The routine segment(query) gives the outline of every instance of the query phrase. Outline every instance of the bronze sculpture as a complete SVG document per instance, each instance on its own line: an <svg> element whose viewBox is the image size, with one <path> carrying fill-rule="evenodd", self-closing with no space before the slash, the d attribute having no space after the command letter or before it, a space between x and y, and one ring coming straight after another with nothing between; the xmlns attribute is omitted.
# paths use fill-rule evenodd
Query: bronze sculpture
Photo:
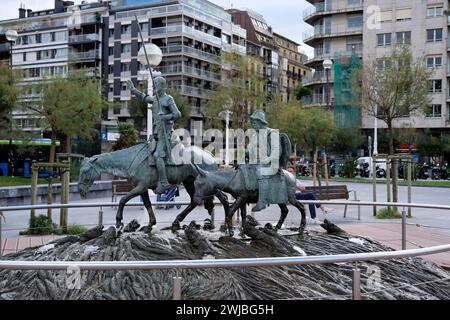
<svg viewBox="0 0 450 320"><path fill-rule="evenodd" d="M176 105L172 96L166 94L166 80L162 77L156 77L154 80L155 89L157 98L147 95L136 89L132 81L128 81L128 84L131 91L136 97L149 104L152 104L151 111L153 114L153 134L148 142L150 146L149 152L154 156L158 173L159 179L158 185L155 192L162 195L170 186L167 177L166 165L171 163L171 144L169 136L170 137L174 122L182 116Z"/></svg>

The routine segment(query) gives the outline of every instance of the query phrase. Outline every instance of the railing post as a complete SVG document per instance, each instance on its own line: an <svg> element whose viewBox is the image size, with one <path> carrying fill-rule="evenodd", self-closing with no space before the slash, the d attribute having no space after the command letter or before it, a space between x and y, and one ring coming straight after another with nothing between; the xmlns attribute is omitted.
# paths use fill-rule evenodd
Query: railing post
<svg viewBox="0 0 450 320"><path fill-rule="evenodd" d="M406 212L405 207L403 207L402 214L402 250L406 250Z"/></svg>
<svg viewBox="0 0 450 320"><path fill-rule="evenodd" d="M99 227L103 226L103 211L101 206L99 211L98 218L98 226L101 226Z"/></svg>
<svg viewBox="0 0 450 320"><path fill-rule="evenodd" d="M361 284L360 269L358 268L358 264L356 261L355 266L356 267L352 270L353 272L353 281L352 285L353 300L361 300Z"/></svg>
<svg viewBox="0 0 450 320"><path fill-rule="evenodd" d="M373 156L372 176L373 180L373 202L376 202L377 198L376 192L377 182L376 171L377 157L375 156ZM375 206L373 206L373 216L376 217L377 213L377 207Z"/></svg>
<svg viewBox="0 0 450 320"><path fill-rule="evenodd" d="M180 270L176 269L176 275L173 279L173 300L179 301L180 299L181 301L181 283L182 279L179 275L179 271Z"/></svg>
<svg viewBox="0 0 450 320"><path fill-rule="evenodd" d="M411 158L409 159L408 160L408 171L407 175L408 183L408 203L411 203L412 201L412 158ZM412 208L410 207L408 207L408 217L411 218L412 216Z"/></svg>
<svg viewBox="0 0 450 320"><path fill-rule="evenodd" d="M390 176L391 172L391 160L388 155L386 162L386 173L387 185L386 183L387 191L387 202L391 202L391 184L390 186L391 180ZM391 207L389 206L387 207L390 212L391 208Z"/></svg>
<svg viewBox="0 0 450 320"><path fill-rule="evenodd" d="M37 192L38 174L39 168L34 164L36 163L32 163L32 171L31 190L31 199L30 203L31 205L35 205L36 204ZM30 218L34 218L35 216L35 209L31 209L30 214Z"/></svg>

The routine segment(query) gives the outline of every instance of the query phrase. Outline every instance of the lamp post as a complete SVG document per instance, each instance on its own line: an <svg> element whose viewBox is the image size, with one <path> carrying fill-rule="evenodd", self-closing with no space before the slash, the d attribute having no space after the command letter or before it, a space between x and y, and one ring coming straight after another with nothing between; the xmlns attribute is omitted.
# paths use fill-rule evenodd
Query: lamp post
<svg viewBox="0 0 450 320"><path fill-rule="evenodd" d="M11 107L10 114L10 131L8 157L8 163L11 177L15 176L14 175L13 153L12 148L12 142L13 122L12 109ZM13 68L13 46L19 36L16 30L8 30L5 34L6 39L10 44L10 61L9 65L11 72Z"/></svg>
<svg viewBox="0 0 450 320"><path fill-rule="evenodd" d="M374 113L374 132L373 151L373 155L378 155L378 120L377 116L378 112L378 107L376 103ZM371 85L370 90L374 92L375 96L376 94L376 92L374 87L372 86Z"/></svg>
<svg viewBox="0 0 450 320"><path fill-rule="evenodd" d="M231 111L230 113L228 106L226 106L223 111L219 114L219 117L225 118L225 126L226 130L225 139L225 166L228 166L230 161L229 160L229 130L230 116L232 113Z"/></svg>
<svg viewBox="0 0 450 320"><path fill-rule="evenodd" d="M327 106L327 110L331 109L330 108L330 92L329 77L329 73L332 67L333 63L330 59L325 59L323 62L323 67L326 73L326 84Z"/></svg>
<svg viewBox="0 0 450 320"><path fill-rule="evenodd" d="M151 68L157 66L161 63L163 55L161 49L154 44L150 43L142 46L138 53L137 57L139 62L143 65L148 67L148 87L147 93L149 96L153 96L153 75L158 76L162 74L160 72L156 72ZM153 115L150 110L151 104L148 105L147 120L147 141L153 133Z"/></svg>

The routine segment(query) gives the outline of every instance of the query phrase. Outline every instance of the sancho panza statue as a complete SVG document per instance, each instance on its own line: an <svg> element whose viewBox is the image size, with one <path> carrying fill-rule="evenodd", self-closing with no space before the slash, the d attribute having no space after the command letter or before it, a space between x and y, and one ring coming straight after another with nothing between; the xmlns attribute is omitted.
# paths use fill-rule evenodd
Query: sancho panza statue
<svg viewBox="0 0 450 320"><path fill-rule="evenodd" d="M171 146L171 141L170 137L172 132L174 122L182 116L172 96L166 94L166 81L163 77L159 76L154 79L154 86L157 97L151 97L136 89L132 82L128 81L129 88L131 89L132 94L146 103L152 104L151 110L153 115L153 134L150 138L148 143L150 144L150 153L154 156L159 177L159 181L157 189L154 191L158 194L163 194L170 186L167 178L166 167L167 163L172 162L170 146Z"/></svg>
<svg viewBox="0 0 450 320"><path fill-rule="evenodd" d="M264 111L257 110L250 117L252 127L256 130L257 137L254 138L248 146L248 151L256 157L256 173L258 181L258 202L252 210L254 212L264 210L268 204L270 184L269 183L270 179L276 175L279 174L286 161L285 160L286 154L290 155L290 143L287 136L279 134L278 130L269 128ZM278 193L282 191L272 188L271 193Z"/></svg>

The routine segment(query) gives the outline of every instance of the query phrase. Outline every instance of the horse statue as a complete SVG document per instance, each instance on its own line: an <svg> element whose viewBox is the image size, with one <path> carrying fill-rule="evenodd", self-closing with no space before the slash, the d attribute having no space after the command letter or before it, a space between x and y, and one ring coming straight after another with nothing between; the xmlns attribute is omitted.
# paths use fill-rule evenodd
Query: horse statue
<svg viewBox="0 0 450 320"><path fill-rule="evenodd" d="M249 203L256 203L258 200L258 189L257 186L249 188L246 182L245 172L252 172L249 165L241 165L234 170L218 171L212 171L208 172L195 165L194 167L198 174L198 176L194 183L195 187L195 192L194 201L200 204L202 200L215 194L216 192L221 191L231 194L236 200L226 216L226 223L230 236L233 236L232 217L238 209L241 209L242 223L243 227L246 221L246 205ZM281 229L289 211L287 207L288 202L300 211L301 215L300 234L304 231L306 224L306 215L304 207L295 197L296 187L296 181L294 176L286 170L282 170L281 177L286 188L278 188L277 192L287 192L287 203L277 203L281 210L281 215L279 221L276 226L276 230Z"/></svg>
<svg viewBox="0 0 450 320"><path fill-rule="evenodd" d="M127 179L135 188L131 191L120 200L116 216L116 228L123 228L123 211L126 204L135 197L142 196L145 207L149 215L149 225L147 230L151 231L152 227L156 224L156 220L148 193L148 189L156 190L158 183L158 172L155 165L151 165L153 156L149 156L148 148L148 144L144 143L125 149L110 153L98 155L91 158L86 158L81 165L78 186L79 191L82 197L86 196L95 180L98 180L101 174L105 172L118 177ZM176 218L172 225L172 231L180 230L180 224L186 217L199 204L194 202L195 187L194 182L198 175L196 168L190 163L178 165L167 165L167 175L169 183L173 185L178 185L182 183L191 198L191 202ZM206 172L218 169L218 165L212 154L197 147L193 146L184 148L184 154L190 155L191 162L193 163L192 159L202 159L202 164L198 165L200 169ZM210 197L205 197L204 202L205 208L211 216L214 209L213 199L215 195L223 205L227 216L229 206L226 195L220 192Z"/></svg>

